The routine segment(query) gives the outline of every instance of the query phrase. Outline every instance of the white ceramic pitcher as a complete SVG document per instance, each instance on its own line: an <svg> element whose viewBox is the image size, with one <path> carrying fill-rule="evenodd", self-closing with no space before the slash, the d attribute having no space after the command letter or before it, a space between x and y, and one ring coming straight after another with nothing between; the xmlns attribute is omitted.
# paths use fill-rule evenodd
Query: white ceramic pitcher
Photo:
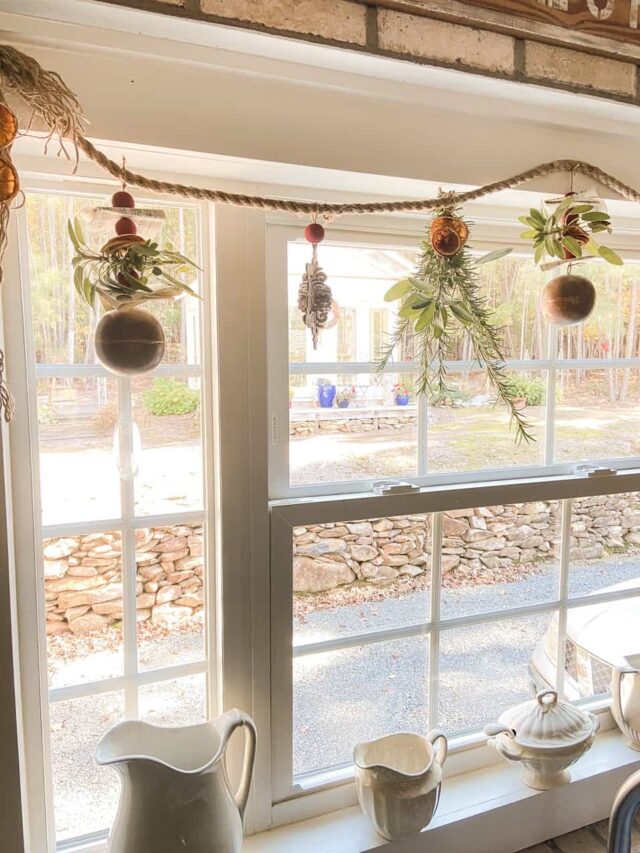
<svg viewBox="0 0 640 853"><path fill-rule="evenodd" d="M447 754L447 737L439 730L432 730L426 737L412 733L398 733L369 742L359 743L354 749L354 759L356 770L356 786L361 808L371 821L380 835L388 840L397 840L417 833L427 826L434 814L439 800L442 770ZM438 741L437 753L433 748Z"/></svg>
<svg viewBox="0 0 640 853"><path fill-rule="evenodd" d="M140 721L127 721L114 726L104 735L97 748L96 758L98 765L113 765L121 776L121 793L117 814L110 834L108 848L109 853L176 853L183 850L192 853L240 853L243 837L242 819L248 797L255 755L256 731L251 717L234 708L212 722L180 728L157 727ZM237 727L244 727L247 734L241 779L237 793L233 794L228 781L224 759L230 737Z"/></svg>
<svg viewBox="0 0 640 853"><path fill-rule="evenodd" d="M630 656L624 659L626 666L614 668L612 679L612 714L619 728L627 739L629 746L640 751L640 668L640 656Z"/></svg>

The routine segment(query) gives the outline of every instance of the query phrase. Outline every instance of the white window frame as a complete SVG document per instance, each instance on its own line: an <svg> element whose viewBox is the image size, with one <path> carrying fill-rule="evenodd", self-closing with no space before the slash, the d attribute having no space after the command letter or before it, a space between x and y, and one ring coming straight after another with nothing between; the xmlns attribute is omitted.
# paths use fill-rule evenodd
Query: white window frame
<svg viewBox="0 0 640 853"><path fill-rule="evenodd" d="M207 716L219 714L221 688L218 677L216 531L215 433L214 428L213 315L210 276L211 260L209 240L212 208L207 204L179 201L179 206L195 210L202 300L200 315L200 364L160 365L151 376L198 377L201 391L201 436L203 483L203 505L201 510L134 516L133 480L121 480L121 513L118 517L43 526L41 519L37 421L35 385L38 378L99 376L114 379L101 365L36 365L31 325L31 297L26 209L17 211L12 225L7 262L14 286L3 288L2 295L8 377L17 399L17 413L10 430L10 449L20 672L23 713L23 745L29 850L56 850L49 740L49 703L115 691L123 693L126 718L138 715L137 690L141 687L195 674L205 674ZM123 617L123 676L76 685L47 689L47 652L44 613L43 538L111 531L122 532ZM135 542L135 529L185 523L204 524L205 645L202 660L137 672ZM111 193L112 182L75 178L61 183L44 174L22 180L25 191L93 197ZM57 850L90 845L101 847L106 837L106 830L57 844ZM131 414L130 380L124 378L115 379L120 413ZM147 198L137 192L138 204L157 205L158 197ZM120 439L131 442L131 430L123 430ZM176 198L162 196L162 201L176 206Z"/></svg>
<svg viewBox="0 0 640 853"><path fill-rule="evenodd" d="M268 334L270 427L269 494L271 500L292 499L370 491L374 482L372 478L292 487L289 482L289 375L372 374L377 370L371 362L288 362L288 333L287 244L291 242L305 243L299 224L293 225L285 219L272 217L267 220ZM640 369L640 358L563 359L558 357L558 328L549 324L546 359L505 360L506 369L541 372L545 377L546 408L544 433L536 436L544 445L544 464L453 473L428 473L426 438L428 426L428 402L420 397L417 407L417 473L401 478L420 486L453 485L519 477L534 478L573 473L577 462L554 462L554 420L557 372L564 369ZM322 248L331 244L396 249L415 249L423 235L425 226L409 219L403 228L386 221L376 224L345 220L329 223L326 237L319 250L320 260ZM515 216L493 215L490 209L474 216L473 248L479 251L488 251L508 245L519 246L514 227ZM640 261L640 253L631 233L615 234L607 241L630 261ZM621 470L633 468L636 463L632 457L588 460L594 464L601 464ZM415 372L419 367L415 362L388 362L383 371L390 374ZM453 374L479 370L475 362L449 361L446 366ZM518 250L513 256L527 257L525 250Z"/></svg>
<svg viewBox="0 0 640 853"><path fill-rule="evenodd" d="M305 374L368 373L375 371L370 363L288 363L288 309L287 242L304 242L299 223L275 214L267 219L267 265L270 460L269 487L271 518L271 740L273 822L277 825L314 816L356 803L352 766L347 765L309 774L292 783L292 658L316 652L331 651L389 639L420 635L429 636L430 656L429 726L436 724L439 634L442 630L536 614L559 613L557 672L560 692L563 688L567 612L576 607L640 596L640 590L600 593L578 597L568 595L571 500L584 496L633 492L640 488L638 457L588 461L613 467L617 473L595 480L574 475L575 463L553 463L553 423L557 369L640 367L640 359L560 359L557 355L557 330L550 326L546 359L506 361L507 368L547 372L545 465L428 476L424 450L418 453L419 476L405 477L420 488L417 492L392 496L373 495L371 479L297 487L289 486L288 445L288 372ZM293 527L344 521L433 512L430 610L422 624L294 647L292 613ZM449 509L527 502L536 500L561 501L562 535L557 596L553 600L524 607L444 619L439 613L441 513ZM342 219L329 223L323 247L331 244L415 249L424 231L424 222L407 218L402 221L366 218L355 220ZM489 209L474 213L474 248L487 251L503 245L513 245L520 229L514 215ZM459 774L498 761L480 732L452 737L448 776ZM608 241L630 261L640 259L631 231L623 231ZM606 699L597 698L581 702L602 716L603 729L613 726ZM418 405L418 431L427 429L426 403ZM409 372L415 364L388 364L387 373ZM472 369L471 363L450 362L451 370Z"/></svg>

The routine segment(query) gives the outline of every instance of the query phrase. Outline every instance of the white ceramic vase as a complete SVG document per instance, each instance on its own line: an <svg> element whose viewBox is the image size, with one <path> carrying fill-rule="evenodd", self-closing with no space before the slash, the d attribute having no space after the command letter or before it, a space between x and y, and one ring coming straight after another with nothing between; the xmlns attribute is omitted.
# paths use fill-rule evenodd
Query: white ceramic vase
<svg viewBox="0 0 640 853"><path fill-rule="evenodd" d="M640 671L635 664L640 663L636 657L632 658L625 658L625 666L614 668L612 679L612 714L618 726L627 740L629 746L636 750L640 750Z"/></svg>
<svg viewBox="0 0 640 853"><path fill-rule="evenodd" d="M591 747L599 727L599 720L592 714L559 700L555 690L543 690L537 694L536 699L514 707L503 713L496 724L486 725L485 731L490 743L508 761L521 765L524 784L536 790L547 790L569 782L570 776L568 769Z"/></svg>
<svg viewBox="0 0 640 853"><path fill-rule="evenodd" d="M419 734L398 733L369 742L360 743L354 749L357 793L362 810L369 818L380 835L387 840L401 839L419 832L428 825L436 810L439 799L443 768L447 753L447 739L441 731L433 730L425 737Z"/></svg>
<svg viewBox="0 0 640 853"><path fill-rule="evenodd" d="M243 839L242 819L249 792L255 754L256 730L251 718L235 708L214 721L182 728L162 728L138 721L122 722L108 731L97 746L96 760L99 765L113 765L121 776L121 793L117 814L109 837L108 853L176 853L183 850L192 853L240 853ZM231 792L224 761L227 745L232 734L239 727L244 727L247 734L241 780L237 793Z"/></svg>

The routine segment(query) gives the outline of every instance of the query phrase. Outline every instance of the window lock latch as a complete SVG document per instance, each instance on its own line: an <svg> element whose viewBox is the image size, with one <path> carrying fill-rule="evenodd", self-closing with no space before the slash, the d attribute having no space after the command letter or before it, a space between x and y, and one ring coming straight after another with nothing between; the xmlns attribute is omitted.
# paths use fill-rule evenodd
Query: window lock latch
<svg viewBox="0 0 640 853"><path fill-rule="evenodd" d="M375 494L382 495L388 495L418 492L420 487L409 482L401 481L377 481L372 484L372 490Z"/></svg>

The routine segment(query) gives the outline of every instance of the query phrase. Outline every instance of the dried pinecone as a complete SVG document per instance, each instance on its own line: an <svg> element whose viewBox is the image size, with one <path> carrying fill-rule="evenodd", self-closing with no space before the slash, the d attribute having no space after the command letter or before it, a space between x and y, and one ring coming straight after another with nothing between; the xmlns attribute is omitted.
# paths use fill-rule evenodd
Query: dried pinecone
<svg viewBox="0 0 640 853"><path fill-rule="evenodd" d="M302 312L303 322L311 330L314 349L317 349L319 338L319 331L327 322L332 306L332 293L327 281L326 274L318 264L315 250L311 262L306 265L306 269L299 287L298 298L298 308Z"/></svg>

